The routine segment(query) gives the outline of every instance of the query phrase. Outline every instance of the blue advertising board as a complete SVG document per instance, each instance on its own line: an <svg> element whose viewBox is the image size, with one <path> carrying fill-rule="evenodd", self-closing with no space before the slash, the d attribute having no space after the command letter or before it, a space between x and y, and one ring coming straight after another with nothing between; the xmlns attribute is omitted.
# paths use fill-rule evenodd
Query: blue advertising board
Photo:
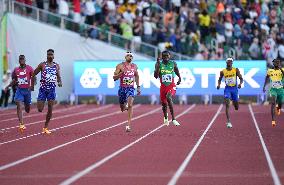
<svg viewBox="0 0 284 185"><path fill-rule="evenodd" d="M120 61L81 61L79 60L74 62L74 87L76 95L93 95L97 94L116 95L119 85L119 80L115 82L112 77L116 66ZM210 94L215 95L219 95L223 94L224 83L223 81L220 90L216 89L218 78L221 70L226 67L225 61L176 61L182 78L182 82L177 88L177 94L196 95ZM239 91L239 95L254 95L261 94L263 84L266 72L266 61L234 61L233 66L239 68L244 80L243 86ZM141 89L143 95L158 94L160 85L159 79L155 79L153 75L155 63L155 61L134 61L137 65L140 78ZM175 77L175 81L177 81L177 77Z"/></svg>

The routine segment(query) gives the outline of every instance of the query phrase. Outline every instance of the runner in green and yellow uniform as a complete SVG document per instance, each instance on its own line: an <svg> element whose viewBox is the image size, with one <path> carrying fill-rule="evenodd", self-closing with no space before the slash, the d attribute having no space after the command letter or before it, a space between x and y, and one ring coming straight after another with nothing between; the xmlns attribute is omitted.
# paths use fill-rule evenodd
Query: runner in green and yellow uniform
<svg viewBox="0 0 284 185"><path fill-rule="evenodd" d="M284 72L284 68L281 68L281 63L280 59L274 59L273 62L274 69L268 69L263 88L263 92L265 92L265 87L268 82L269 78L270 80L270 84L271 86L269 91L271 98L271 108L272 122L272 126L276 126L275 115L275 113L280 116L282 104L284 103L284 91L283 84ZM277 103L277 107L276 105Z"/></svg>

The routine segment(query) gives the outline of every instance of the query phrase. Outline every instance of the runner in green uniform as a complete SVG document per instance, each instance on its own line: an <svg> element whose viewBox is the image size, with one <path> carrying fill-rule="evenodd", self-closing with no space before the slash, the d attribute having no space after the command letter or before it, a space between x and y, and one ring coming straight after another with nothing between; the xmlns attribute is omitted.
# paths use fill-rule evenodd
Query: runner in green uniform
<svg viewBox="0 0 284 185"><path fill-rule="evenodd" d="M265 87L268 82L269 78L270 80L270 84L271 86L269 91L271 98L271 108L272 124L273 128L275 125L276 127L275 114L280 116L282 104L284 101L284 95L283 82L284 72L284 68L281 68L281 63L280 59L274 59L273 62L274 68L272 69L268 69L263 88L263 92L265 92Z"/></svg>

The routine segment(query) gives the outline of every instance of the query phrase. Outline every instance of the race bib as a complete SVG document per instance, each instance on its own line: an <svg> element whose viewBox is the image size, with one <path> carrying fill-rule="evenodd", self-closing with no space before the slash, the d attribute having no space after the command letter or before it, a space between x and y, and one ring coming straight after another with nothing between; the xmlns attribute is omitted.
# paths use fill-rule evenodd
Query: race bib
<svg viewBox="0 0 284 185"><path fill-rule="evenodd" d="M274 88L282 88L283 86L282 81L272 81L271 83L271 87Z"/></svg>
<svg viewBox="0 0 284 185"><path fill-rule="evenodd" d="M132 77L124 77L123 80L123 84L126 85L134 85L134 78Z"/></svg>
<svg viewBox="0 0 284 185"><path fill-rule="evenodd" d="M162 75L162 82L172 82L172 74L164 74L166 75Z"/></svg>
<svg viewBox="0 0 284 185"><path fill-rule="evenodd" d="M55 83L57 80L57 76L53 74L46 74L46 82L53 83Z"/></svg>
<svg viewBox="0 0 284 185"><path fill-rule="evenodd" d="M28 81L27 77L23 77L25 78L18 78L18 85L30 84L28 82Z"/></svg>
<svg viewBox="0 0 284 185"><path fill-rule="evenodd" d="M236 81L235 78L226 78L225 81L226 85L232 86L236 85Z"/></svg>

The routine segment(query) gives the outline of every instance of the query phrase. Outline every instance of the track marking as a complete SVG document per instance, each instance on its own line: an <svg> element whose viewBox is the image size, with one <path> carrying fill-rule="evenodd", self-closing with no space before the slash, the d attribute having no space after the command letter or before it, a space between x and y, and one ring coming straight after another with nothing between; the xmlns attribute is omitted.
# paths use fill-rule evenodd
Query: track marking
<svg viewBox="0 0 284 185"><path fill-rule="evenodd" d="M71 107L64 109L64 108L57 110L54 111L53 114L56 113L64 112L66 111L75 109L80 108L86 106L85 104L81 104L83 105L79 105L75 107ZM37 116L40 114L37 112L34 113L27 116L24 116L24 118L28 118L36 116ZM13 117L15 118L4 119L6 120L1 120L1 122L16 120L18 120L18 117ZM16 116L16 111L15 114Z"/></svg>
<svg viewBox="0 0 284 185"><path fill-rule="evenodd" d="M258 125L258 124L255 118L251 105L249 103L249 109L257 131L262 147L264 151L265 155L270 171L271 175L273 179L274 185L281 185L281 183L279 177L275 168L273 162L271 158L268 150L265 143L259 128Z"/></svg>
<svg viewBox="0 0 284 185"><path fill-rule="evenodd" d="M218 109L216 113L207 127L195 145L189 153L174 175L168 183L168 185L175 185L177 182L179 178L182 174L186 167L189 163L197 149L201 143L205 136L208 131L215 121L217 117L220 113L223 106L223 104L221 104Z"/></svg>
<svg viewBox="0 0 284 185"><path fill-rule="evenodd" d="M60 129L66 128L80 124L87 122L92 121L103 118L117 114L121 113L121 111L117 111L115 112L106 114L100 115L102 116L97 116L86 120L77 122L70 124L59 127L52 129L49 130L52 132L53 132ZM15 139L0 143L0 146L6 144L21 140L29 138L35 136L43 134L44 133L41 132L33 134L27 136ZM139 104L137 105L133 106L135 107L139 107L141 105Z"/></svg>
<svg viewBox="0 0 284 185"><path fill-rule="evenodd" d="M85 136L79 138L63 144L57 146L43 151L27 157L21 159L5 165L0 166L0 171L6 170L7 169L25 162L38 157L44 155L48 153L56 150L71 144L82 140L97 134L103 132L107 131L111 129L119 126L123 124L127 123L127 121L124 121L119 123L103 129L97 131ZM135 117L132 120L132 121L152 114L160 110L160 107L151 111Z"/></svg>
<svg viewBox="0 0 284 185"><path fill-rule="evenodd" d="M72 116L75 116L89 113L99 111L97 110L102 110L110 107L113 105L105 105L107 106L103 106L92 110L89 110L81 112L76 113L69 115L71 114L67 114L65 115L52 118L51 121L64 118ZM33 124L41 123L45 122L45 118L44 120L39 120L41 121L32 122L24 125L26 126L35 125ZM4 131L16 128L20 127L19 126L18 124L17 126L9 127L1 129L0 130L0 131Z"/></svg>
<svg viewBox="0 0 284 185"><path fill-rule="evenodd" d="M133 142L118 150L107 156L101 160L93 164L81 171L77 173L69 178L65 180L61 183L58 185L68 185L76 181L80 178L87 174L93 170L97 168L111 159L115 157L124 151L131 147L135 144L139 142L156 131L165 126L164 124L161 125L143 136L139 138ZM176 117L177 118L182 116L195 107L195 104L194 104L191 106Z"/></svg>

